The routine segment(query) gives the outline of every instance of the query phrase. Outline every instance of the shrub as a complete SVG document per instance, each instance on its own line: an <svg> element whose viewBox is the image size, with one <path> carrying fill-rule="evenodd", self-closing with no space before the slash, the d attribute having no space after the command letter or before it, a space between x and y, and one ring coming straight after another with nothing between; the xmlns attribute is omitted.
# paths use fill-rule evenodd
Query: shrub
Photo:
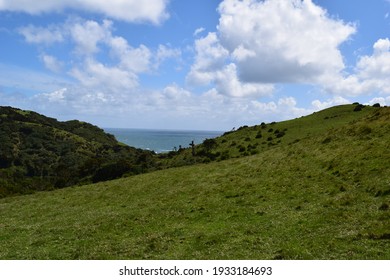
<svg viewBox="0 0 390 280"><path fill-rule="evenodd" d="M358 104L354 109L353 111L357 112L362 110L365 106L361 104Z"/></svg>
<svg viewBox="0 0 390 280"><path fill-rule="evenodd" d="M327 144L331 142L332 138L331 140L331 137L327 137L320 143L325 144Z"/></svg>
<svg viewBox="0 0 390 280"><path fill-rule="evenodd" d="M277 138L280 138L284 136L285 134L285 132L281 131L283 132L278 132L276 135Z"/></svg>
<svg viewBox="0 0 390 280"><path fill-rule="evenodd" d="M217 143L215 139L207 139L203 141L203 145L206 151L209 151L213 149L217 146Z"/></svg>
<svg viewBox="0 0 390 280"><path fill-rule="evenodd" d="M220 159L222 160L226 160L230 158L230 156L229 151L226 151L222 152Z"/></svg>
<svg viewBox="0 0 390 280"><path fill-rule="evenodd" d="M248 128L248 127L249 126L245 125L240 127L236 130L238 131Z"/></svg>
<svg viewBox="0 0 390 280"><path fill-rule="evenodd" d="M372 106L375 107L377 107L378 108L382 106L378 103L376 103Z"/></svg>
<svg viewBox="0 0 390 280"><path fill-rule="evenodd" d="M384 211L385 211L389 210L390 206L386 203L383 203L379 208L379 210Z"/></svg>
<svg viewBox="0 0 390 280"><path fill-rule="evenodd" d="M245 152L246 150L246 148L242 146L237 147L239 148L239 152Z"/></svg>

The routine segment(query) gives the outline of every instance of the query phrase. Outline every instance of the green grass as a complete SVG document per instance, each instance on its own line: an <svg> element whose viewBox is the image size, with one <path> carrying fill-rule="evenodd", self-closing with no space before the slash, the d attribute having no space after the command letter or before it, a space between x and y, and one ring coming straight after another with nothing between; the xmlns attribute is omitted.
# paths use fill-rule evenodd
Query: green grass
<svg viewBox="0 0 390 280"><path fill-rule="evenodd" d="M275 128L288 129L281 142L259 148L257 154L241 158L239 153L231 155L239 157L222 161L170 169L91 185L76 187L24 196L0 199L0 259L390 259L390 154L390 108L377 109L369 107L360 112L352 112L352 106L343 106L330 109L304 118L273 124ZM244 144L246 136L252 138L260 127L252 127L235 132L218 139L218 150L232 141Z"/></svg>

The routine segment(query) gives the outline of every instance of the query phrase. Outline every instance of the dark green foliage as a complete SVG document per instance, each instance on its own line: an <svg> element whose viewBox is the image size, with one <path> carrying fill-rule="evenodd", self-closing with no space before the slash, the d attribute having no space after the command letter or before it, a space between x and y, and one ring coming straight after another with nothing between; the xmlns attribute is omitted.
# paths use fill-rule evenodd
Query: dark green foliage
<svg viewBox="0 0 390 280"><path fill-rule="evenodd" d="M92 178L92 182L106 181L121 177L121 176L133 168L130 162L124 160L120 160L117 162L111 163L98 168Z"/></svg>
<svg viewBox="0 0 390 280"><path fill-rule="evenodd" d="M378 108L382 106L378 103L374 103L376 104L373 104L373 108L374 107Z"/></svg>
<svg viewBox="0 0 390 280"><path fill-rule="evenodd" d="M236 130L238 131L243 130L249 128L247 127L249 126L245 125L240 127Z"/></svg>
<svg viewBox="0 0 390 280"><path fill-rule="evenodd" d="M49 118L31 111L24 111L9 107L0 107L0 171L2 175L2 188L0 192L0 196L28 193L38 190L44 190L56 188L61 188L73 185L117 178L128 172L135 174L148 171L154 164L151 152L143 151L123 145L117 142L113 135L108 134L98 127L84 122L76 121L59 122L53 118Z"/></svg>
<svg viewBox="0 0 390 280"><path fill-rule="evenodd" d="M246 151L246 148L240 145L239 147L238 145L239 152L242 153Z"/></svg>
<svg viewBox="0 0 390 280"><path fill-rule="evenodd" d="M275 130L274 134L275 134L277 138L282 138L285 134L285 132L283 131Z"/></svg>
<svg viewBox="0 0 390 280"><path fill-rule="evenodd" d="M379 208L379 210L384 211L386 211L390 209L390 207L387 203L383 203Z"/></svg>
<svg viewBox="0 0 390 280"><path fill-rule="evenodd" d="M356 105L356 107L354 108L354 112L358 112L362 110L365 106L361 104L360 104Z"/></svg>
<svg viewBox="0 0 390 280"><path fill-rule="evenodd" d="M215 139L207 139L203 141L203 145L204 149L208 152L215 148L217 145L217 143Z"/></svg>

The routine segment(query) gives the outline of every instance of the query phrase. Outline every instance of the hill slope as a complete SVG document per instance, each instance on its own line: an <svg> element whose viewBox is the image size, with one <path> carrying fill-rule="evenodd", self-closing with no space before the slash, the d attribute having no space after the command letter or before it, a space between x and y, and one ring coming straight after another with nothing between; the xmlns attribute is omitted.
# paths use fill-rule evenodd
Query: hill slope
<svg viewBox="0 0 390 280"><path fill-rule="evenodd" d="M390 108L367 108L360 112L353 112L353 106L340 106L303 118L273 125L287 128L281 142L274 145L265 144L263 149L251 156L230 159L223 161L165 170L112 181L25 196L0 199L0 259L7 259L366 259L390 259L390 155ZM247 141L238 137L239 133L249 133L253 128L244 128L223 137L232 137L231 141ZM216 139L227 146L230 140ZM293 139L294 132L299 136L299 141Z"/></svg>
<svg viewBox="0 0 390 280"><path fill-rule="evenodd" d="M107 134L101 129L85 122L75 121L60 122L31 111L25 111L9 107L0 107L0 197L18 193L27 193L37 190L44 190L69 186L76 184L116 178L127 172L140 173L149 168L149 160L153 155L148 152L126 146L117 142L114 136Z"/></svg>

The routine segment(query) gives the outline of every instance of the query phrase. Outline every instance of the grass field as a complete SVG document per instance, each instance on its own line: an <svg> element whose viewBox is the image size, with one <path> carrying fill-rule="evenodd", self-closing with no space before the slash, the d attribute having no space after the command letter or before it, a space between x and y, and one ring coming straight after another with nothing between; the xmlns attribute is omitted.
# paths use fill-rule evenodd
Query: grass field
<svg viewBox="0 0 390 280"><path fill-rule="evenodd" d="M270 125L245 128L219 138L213 152L228 153L228 159L209 163L168 169L116 180L24 196L0 199L0 259L390 259L390 109L366 107L361 112L353 112L353 105L332 108L303 118ZM281 138L275 137L275 129L286 132ZM184 152L178 161L190 156ZM256 138L260 130L263 136ZM246 149L238 149L239 144Z"/></svg>

